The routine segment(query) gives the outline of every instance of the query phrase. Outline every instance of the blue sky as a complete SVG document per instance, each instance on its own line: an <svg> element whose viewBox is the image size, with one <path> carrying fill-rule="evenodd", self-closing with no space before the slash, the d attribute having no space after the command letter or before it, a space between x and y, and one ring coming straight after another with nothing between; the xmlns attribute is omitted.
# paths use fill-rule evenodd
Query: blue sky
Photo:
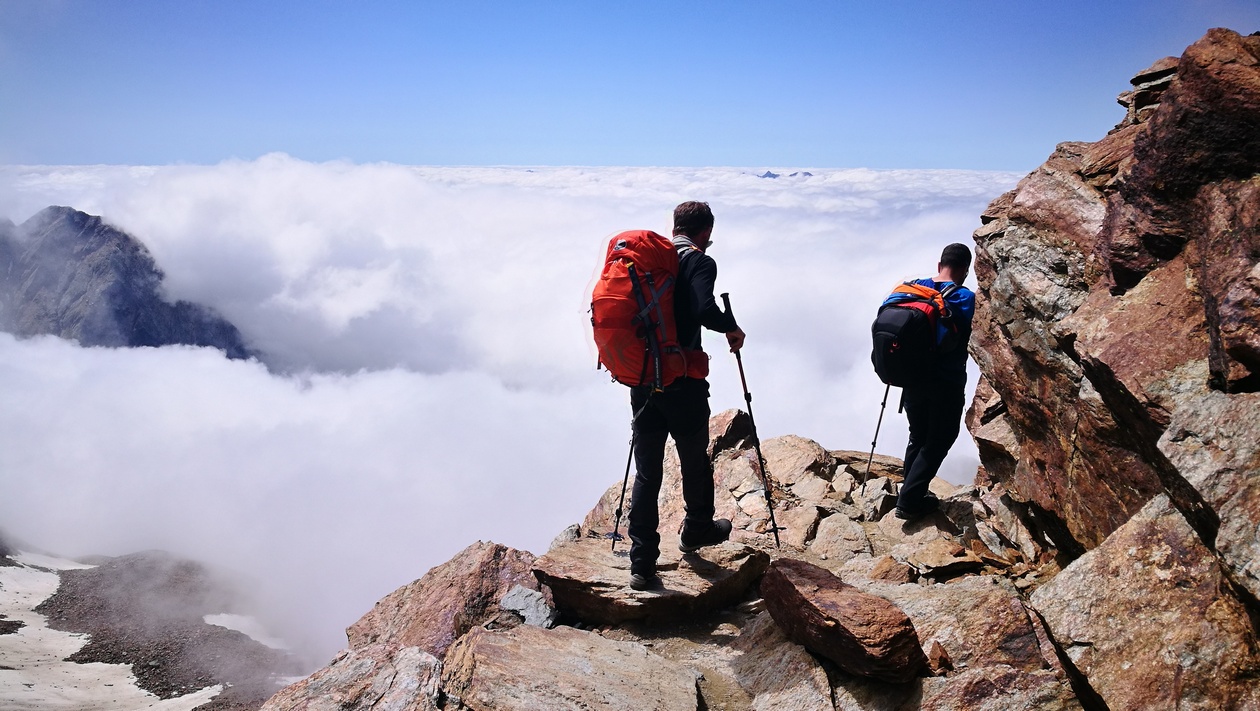
<svg viewBox="0 0 1260 711"><path fill-rule="evenodd" d="M307 161L389 162L428 165L601 165L1032 169L1062 140L1097 140L1122 116L1114 100L1132 74L1165 55L1178 54L1213 25L1248 33L1260 29L1260 4L1250 0L1162 2L635 2L277 2L0 0L0 164L205 164L281 151Z"/></svg>

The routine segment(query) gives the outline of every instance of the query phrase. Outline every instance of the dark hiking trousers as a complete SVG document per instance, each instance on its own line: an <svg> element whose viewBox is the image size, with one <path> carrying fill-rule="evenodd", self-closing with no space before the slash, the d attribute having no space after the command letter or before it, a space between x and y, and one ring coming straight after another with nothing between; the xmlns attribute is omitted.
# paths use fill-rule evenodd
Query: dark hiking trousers
<svg viewBox="0 0 1260 711"><path fill-rule="evenodd" d="M636 470L628 519L629 525L631 572L647 575L654 573L660 544L658 499L663 477L663 462L667 436L673 437L679 455L687 530L705 530L711 525L714 513L713 469L707 451L709 439L709 385L704 379L682 378L661 392L650 393L650 388L636 387L631 389L631 402L634 413L642 409L635 423L634 455Z"/></svg>
<svg viewBox="0 0 1260 711"><path fill-rule="evenodd" d="M904 481L898 497L897 507L912 513L921 509L930 484L958 435L965 402L965 374L962 379L948 378L922 386L904 388L903 401L909 425L909 439L905 456Z"/></svg>

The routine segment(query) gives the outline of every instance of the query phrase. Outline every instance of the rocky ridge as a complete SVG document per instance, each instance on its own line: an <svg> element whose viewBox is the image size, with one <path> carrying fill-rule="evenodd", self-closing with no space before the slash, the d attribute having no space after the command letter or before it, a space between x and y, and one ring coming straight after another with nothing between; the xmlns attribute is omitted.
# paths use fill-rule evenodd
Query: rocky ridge
<svg viewBox="0 0 1260 711"><path fill-rule="evenodd" d="M1164 59L1138 75L1121 99L1126 119L1098 143L1063 143L1043 166L989 206L975 235L978 311L971 351L985 375L967 419L984 464L972 487L933 483L942 510L910 525L889 514L901 476L899 460L880 457L862 486L867 453L831 451L804 437L779 437L762 444L784 546L774 548L746 415L732 410L711 420L718 513L736 525L730 543L661 560L665 591L630 591L627 559L609 542L620 482L540 557L481 542L419 580L352 628L351 646L326 668L270 698L265 709L515 709L538 708L773 709L1250 709L1260 705L1260 417L1260 37L1213 29L1179 58ZM676 456L669 454L661 500L663 551L675 546L682 515ZM507 601L523 597L557 616L519 615ZM467 603L428 591L494 590ZM496 562L530 559L531 578ZM402 639L396 629L424 630Z"/></svg>
<svg viewBox="0 0 1260 711"><path fill-rule="evenodd" d="M608 539L620 484L613 484L584 520L561 533L542 557L480 541L385 599L347 631L351 645L327 667L272 697L264 709L387 708L404 696L417 708L466 709L559 708L830 709L915 700L943 705L984 696L994 709L1036 703L1045 708L1077 708L1072 684L1037 616L1027 607L1026 594L1059 571L1056 556L1024 528L999 487L956 487L937 479L932 487L943 499L943 512L909 525L893 517L888 506L901 479L899 459L877 457L864 491L861 485L868 453L827 450L809 439L788 435L762 443L784 544L777 550L766 530L766 512L746 415L733 409L711 419L718 510L737 522L731 542L685 555L677 550L682 511L678 487L662 487L662 591L631 591L626 543ZM525 616L502 603L524 590L557 613L555 622L525 624ZM667 479L679 477L676 453L667 452Z"/></svg>
<svg viewBox="0 0 1260 711"><path fill-rule="evenodd" d="M205 307L185 301L167 302L160 293L163 274L146 248L135 238L106 224L99 218L70 208L54 206L44 209L19 226L7 220L0 223L0 329L19 336L50 335L76 340L83 346L156 346L179 344L217 347L230 358L242 359L252 356L236 327Z"/></svg>

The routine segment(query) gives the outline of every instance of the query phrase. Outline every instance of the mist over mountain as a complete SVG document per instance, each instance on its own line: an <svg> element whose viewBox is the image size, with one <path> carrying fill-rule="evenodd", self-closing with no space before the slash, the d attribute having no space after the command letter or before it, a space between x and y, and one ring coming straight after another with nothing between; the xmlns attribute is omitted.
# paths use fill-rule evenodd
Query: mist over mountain
<svg viewBox="0 0 1260 711"><path fill-rule="evenodd" d="M230 358L243 359L252 356L237 328L206 307L186 301L169 302L162 297L163 273L145 246L134 237L103 222L101 218L67 207L54 206L44 209L19 226L6 219L0 226L0 328L19 336L52 335L77 341L84 346L135 347L179 344L216 347Z"/></svg>

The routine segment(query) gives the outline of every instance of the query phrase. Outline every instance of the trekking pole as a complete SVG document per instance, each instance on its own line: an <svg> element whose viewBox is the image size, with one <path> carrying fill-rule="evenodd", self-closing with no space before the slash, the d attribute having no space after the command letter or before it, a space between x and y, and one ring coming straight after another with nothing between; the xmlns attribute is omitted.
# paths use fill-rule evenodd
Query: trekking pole
<svg viewBox="0 0 1260 711"><path fill-rule="evenodd" d="M864 488L869 475L877 440L879 430L882 423L882 418L884 414L887 400L891 385L887 384L881 405L881 409L872 443L872 448L861 484L860 492L864 496Z"/></svg>
<svg viewBox="0 0 1260 711"><path fill-rule="evenodd" d="M747 404L753 443L757 455L764 493L769 513L771 528L774 536L776 548L780 547L779 530L775 518L770 484L767 474L766 464L762 453L752 410L752 396L747 387L740 351L736 350L734 354L736 358L745 400ZM720 294L727 313L733 315L728 292Z"/></svg>
<svg viewBox="0 0 1260 711"><path fill-rule="evenodd" d="M616 542L622 537L618 534L619 522L623 512L623 508L628 482L628 477L633 456L633 451L636 435L632 430L632 436L630 440L630 452L628 456L619 503L615 513L615 520L614 531L607 536L612 539L611 551L615 553Z"/></svg>

